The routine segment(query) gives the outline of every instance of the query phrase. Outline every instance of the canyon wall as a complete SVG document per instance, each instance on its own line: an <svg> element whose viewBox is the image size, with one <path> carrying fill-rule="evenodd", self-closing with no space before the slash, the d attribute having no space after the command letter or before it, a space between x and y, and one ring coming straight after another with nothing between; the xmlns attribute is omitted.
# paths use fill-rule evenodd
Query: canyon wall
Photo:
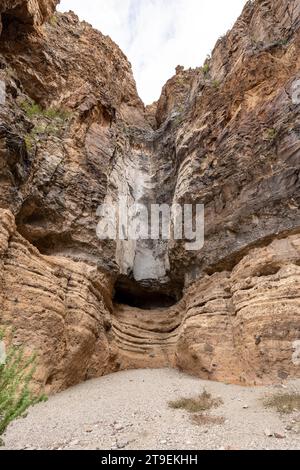
<svg viewBox="0 0 300 470"><path fill-rule="evenodd" d="M203 378L245 384L259 384L279 381L300 375L300 164L300 0L249 1L233 29L218 41L212 55L203 66L193 70L177 68L175 76L168 81L158 102L146 108L138 96L130 63L116 44L71 13L55 13L56 0L7 0L0 3L1 26L0 47L0 324L7 330L10 342L38 352L39 362L35 380L49 392L55 392L84 380L127 368L173 366ZM205 205L205 245L200 251L187 251L183 240L101 240L96 235L100 204L116 203L121 194L129 204L175 204L200 203Z"/></svg>

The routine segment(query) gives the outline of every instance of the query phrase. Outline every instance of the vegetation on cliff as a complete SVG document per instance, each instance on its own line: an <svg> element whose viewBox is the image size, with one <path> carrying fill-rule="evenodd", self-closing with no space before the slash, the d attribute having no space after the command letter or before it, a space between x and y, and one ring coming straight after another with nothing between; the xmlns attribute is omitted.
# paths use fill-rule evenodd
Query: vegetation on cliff
<svg viewBox="0 0 300 470"><path fill-rule="evenodd" d="M15 419L23 416L27 409L31 406L46 399L45 395L35 394L31 389L31 384L36 365L36 357L34 354L26 357L23 349L18 347L10 346L5 357L0 358L0 436L5 431L9 423ZM0 331L0 341L3 341L4 334Z"/></svg>

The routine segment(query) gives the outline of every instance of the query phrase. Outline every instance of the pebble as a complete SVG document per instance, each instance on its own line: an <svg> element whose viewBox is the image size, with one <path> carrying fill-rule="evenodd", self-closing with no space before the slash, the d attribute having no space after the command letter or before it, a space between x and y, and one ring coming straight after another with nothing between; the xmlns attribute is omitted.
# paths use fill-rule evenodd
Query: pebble
<svg viewBox="0 0 300 470"><path fill-rule="evenodd" d="M129 443L129 441L120 441L119 443L118 441L117 448L120 449L124 449Z"/></svg>
<svg viewBox="0 0 300 470"><path fill-rule="evenodd" d="M286 436L279 433L274 433L274 437L278 439L285 439L286 437Z"/></svg>
<svg viewBox="0 0 300 470"><path fill-rule="evenodd" d="M120 431L124 429L124 427L122 425L118 424L119 425L115 425L115 427L116 431Z"/></svg>

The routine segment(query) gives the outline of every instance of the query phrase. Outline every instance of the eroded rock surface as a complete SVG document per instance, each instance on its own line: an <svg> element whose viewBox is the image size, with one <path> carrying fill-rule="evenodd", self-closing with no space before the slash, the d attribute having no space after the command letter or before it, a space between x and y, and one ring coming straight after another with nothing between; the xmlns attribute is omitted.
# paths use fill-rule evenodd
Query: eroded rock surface
<svg viewBox="0 0 300 470"><path fill-rule="evenodd" d="M40 354L36 382L48 391L57 391L89 378L126 368L174 366L204 378L247 384L272 382L299 375L300 305L300 220L299 209L300 111L297 90L300 85L300 1L281 0L248 2L234 28L218 41L211 58L200 68L187 71L180 67L164 88L158 102L145 108L137 93L130 64L117 45L71 13L61 14L54 12L57 1L1 1L2 32L0 39L0 247L1 276L0 293L1 323L11 332L10 340ZM151 240L122 241L102 240L97 237L98 207L104 203L116 203L122 194L128 203L152 204L201 203L205 205L205 246L200 251L185 251L184 242Z"/></svg>
<svg viewBox="0 0 300 470"><path fill-rule="evenodd" d="M28 28L36 28L40 26L53 15L56 7L60 0L2 0L0 6L0 33L1 35L4 20L4 25L8 28L17 23L19 27L23 25Z"/></svg>

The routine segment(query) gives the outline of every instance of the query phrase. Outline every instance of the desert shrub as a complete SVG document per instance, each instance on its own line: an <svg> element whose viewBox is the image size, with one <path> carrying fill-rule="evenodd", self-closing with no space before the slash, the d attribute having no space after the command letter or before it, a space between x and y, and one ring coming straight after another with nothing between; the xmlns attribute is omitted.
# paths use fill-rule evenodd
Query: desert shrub
<svg viewBox="0 0 300 470"><path fill-rule="evenodd" d="M66 110L53 107L43 109L40 105L36 104L34 101L24 100L20 105L21 108L29 119L30 119L33 125L32 130L24 136L25 145L28 153L32 152L36 144L42 139L52 136L60 137L65 127L66 123L68 123L71 117L71 113Z"/></svg>
<svg viewBox="0 0 300 470"><path fill-rule="evenodd" d="M30 357L26 357L22 348L12 346L9 347L5 358L2 358L0 366L0 436L5 431L9 423L23 415L29 407L37 403L46 399L45 395L35 394L31 389L31 383L36 367L36 355L31 355ZM4 334L0 331L0 341L3 341Z"/></svg>
<svg viewBox="0 0 300 470"><path fill-rule="evenodd" d="M279 393L265 399L264 402L265 407L270 408L274 408L280 413L290 414L295 410L300 411L300 393L294 392L288 393Z"/></svg>
<svg viewBox="0 0 300 470"><path fill-rule="evenodd" d="M191 398L181 398L177 400L169 402L169 407L173 409L183 409L191 413L203 412L219 406L223 403L221 399L217 398L213 398L211 394L204 390L202 394L197 397Z"/></svg>
<svg viewBox="0 0 300 470"><path fill-rule="evenodd" d="M31 119L34 118L45 118L51 120L55 120L66 121L71 117L71 113L66 110L53 107L47 108L43 108L38 104L33 101L27 100L23 100L20 105L21 109L25 112L26 116Z"/></svg>
<svg viewBox="0 0 300 470"><path fill-rule="evenodd" d="M215 89L219 89L220 85L221 84L219 80L214 80L212 81L212 85Z"/></svg>
<svg viewBox="0 0 300 470"><path fill-rule="evenodd" d="M42 108L37 104L35 102L31 102L27 100L25 100L21 103L21 107L22 109L25 113L28 118L32 118L34 117L42 114Z"/></svg>
<svg viewBox="0 0 300 470"><path fill-rule="evenodd" d="M266 136L267 140L268 140L272 141L276 139L277 135L277 130L274 128L268 128L266 132Z"/></svg>
<svg viewBox="0 0 300 470"><path fill-rule="evenodd" d="M207 76L208 75L210 71L210 67L208 62L207 62L203 65L202 69L204 76Z"/></svg>
<svg viewBox="0 0 300 470"><path fill-rule="evenodd" d="M28 133L24 136L24 140L27 152L30 153L33 149L34 143L35 143L34 139L32 135Z"/></svg>
<svg viewBox="0 0 300 470"><path fill-rule="evenodd" d="M52 15L49 20L50 25L54 27L55 26L56 26L58 22L58 18L54 15Z"/></svg>

